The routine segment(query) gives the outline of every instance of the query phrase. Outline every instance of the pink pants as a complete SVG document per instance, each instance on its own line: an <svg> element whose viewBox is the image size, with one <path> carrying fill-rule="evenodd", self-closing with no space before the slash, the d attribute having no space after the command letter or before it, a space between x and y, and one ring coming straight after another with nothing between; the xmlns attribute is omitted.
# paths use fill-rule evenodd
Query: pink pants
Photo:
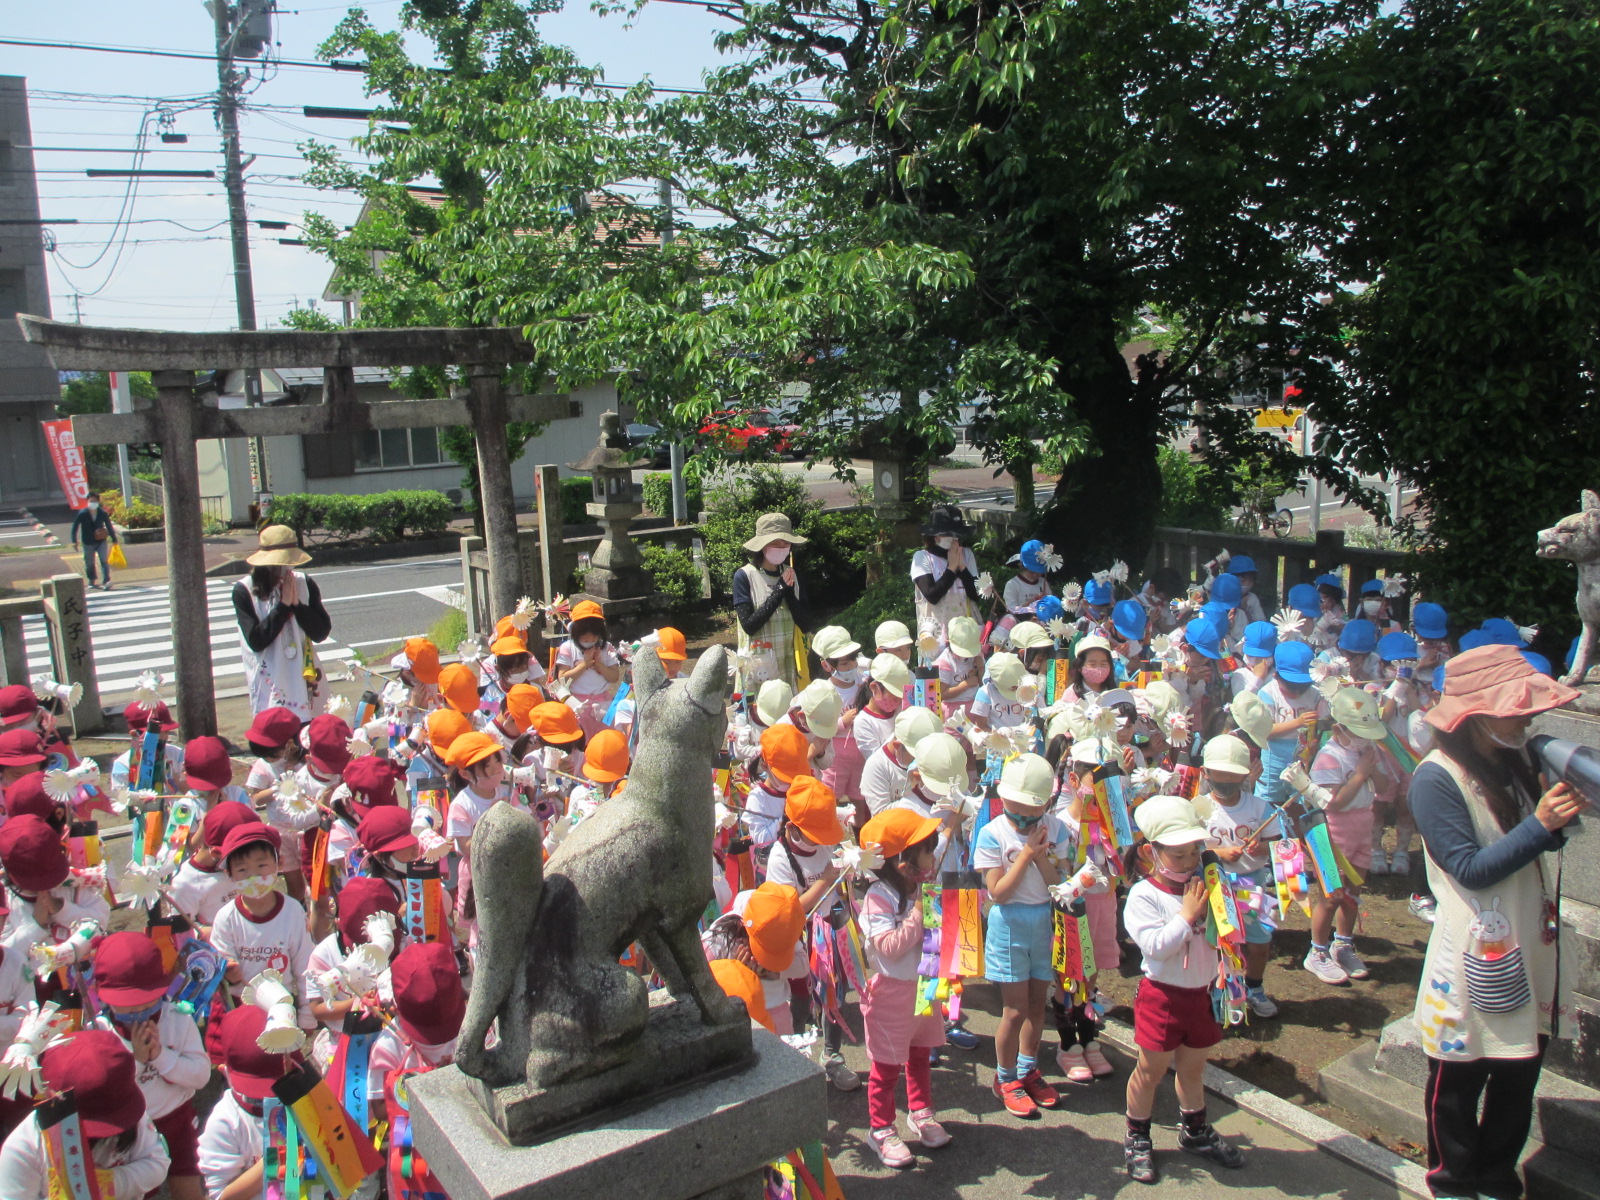
<svg viewBox="0 0 1600 1200"><path fill-rule="evenodd" d="M896 1122L896 1091L902 1068L901 1064L889 1064L873 1061L868 1081L869 1124L872 1129L893 1128ZM912 1046L905 1068L908 1111L915 1112L932 1109L931 1077L928 1046Z"/></svg>

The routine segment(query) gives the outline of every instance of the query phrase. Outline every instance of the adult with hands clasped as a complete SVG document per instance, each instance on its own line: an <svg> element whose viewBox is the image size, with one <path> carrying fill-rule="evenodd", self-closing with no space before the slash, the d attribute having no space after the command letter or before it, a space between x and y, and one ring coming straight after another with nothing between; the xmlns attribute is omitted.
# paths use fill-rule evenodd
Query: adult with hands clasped
<svg viewBox="0 0 1600 1200"><path fill-rule="evenodd" d="M740 690L749 695L765 681L778 679L797 690L796 631L807 632L812 624L804 587L791 561L792 548L809 542L794 531L789 517L783 513L766 513L757 519L754 536L742 544L751 561L736 570L732 581L733 605L738 621L737 645L740 665Z"/></svg>
<svg viewBox="0 0 1600 1200"><path fill-rule="evenodd" d="M933 635L941 651L948 641L947 627L952 618L973 616L978 598L976 559L969 546L976 533L954 505L936 505L932 510L928 523L921 528L925 546L913 555L910 571L914 589L915 612L919 636Z"/></svg>
<svg viewBox="0 0 1600 1200"><path fill-rule="evenodd" d="M1566 829L1588 805L1563 781L1543 790L1526 747L1532 717L1576 699L1579 693L1537 672L1514 647L1484 645L1451 659L1440 701L1424 718L1434 728L1436 745L1413 775L1407 799L1425 844L1428 880L1438 904L1414 1015L1429 1062L1426 1102L1429 1186L1436 1197L1485 1197L1513 1200L1524 1193L1517 1166L1531 1123L1534 1094L1549 1037L1573 1035L1568 998L1576 959L1560 953L1560 856Z"/></svg>
<svg viewBox="0 0 1600 1200"><path fill-rule="evenodd" d="M261 530L258 550L245 560L253 570L233 586L232 598L241 635L241 651L254 715L274 707L285 707L305 721L313 715L322 674L312 645L329 637L332 625L314 581L296 569L312 560L300 547L293 529L277 524Z"/></svg>

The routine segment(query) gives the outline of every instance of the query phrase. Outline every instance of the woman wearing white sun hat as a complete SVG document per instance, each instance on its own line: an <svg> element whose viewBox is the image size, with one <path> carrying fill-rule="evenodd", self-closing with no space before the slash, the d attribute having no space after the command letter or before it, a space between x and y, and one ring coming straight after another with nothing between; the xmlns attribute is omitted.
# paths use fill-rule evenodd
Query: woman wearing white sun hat
<svg viewBox="0 0 1600 1200"><path fill-rule="evenodd" d="M757 518L754 535L742 545L750 560L734 572L732 583L733 605L738 622L737 648L741 665L741 691L752 692L766 679L781 679L793 687L797 686L795 652L797 631L806 631L812 621L804 583L794 568L791 556L793 547L808 544L808 539L795 533L788 515L781 513L766 513Z"/></svg>
<svg viewBox="0 0 1600 1200"><path fill-rule="evenodd" d="M299 547L295 532L285 525L272 525L261 530L258 549L245 560L253 570L233 586L232 599L240 631L241 651L254 715L274 707L286 707L303 721L312 718L321 674L312 645L330 636L331 622L314 581L296 568L310 562L312 557Z"/></svg>

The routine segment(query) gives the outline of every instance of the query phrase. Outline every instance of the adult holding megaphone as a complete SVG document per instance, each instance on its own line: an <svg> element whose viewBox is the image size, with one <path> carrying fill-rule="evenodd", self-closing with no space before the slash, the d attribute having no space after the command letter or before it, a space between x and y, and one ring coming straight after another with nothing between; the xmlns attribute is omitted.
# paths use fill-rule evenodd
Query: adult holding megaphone
<svg viewBox="0 0 1600 1200"><path fill-rule="evenodd" d="M1560 858L1565 829L1587 805L1565 780L1542 792L1528 742L1533 717L1575 699L1579 693L1537 672L1513 647L1484 645L1450 660L1442 699L1426 716L1437 744L1413 775L1407 798L1426 847L1428 879L1438 905L1414 1015L1429 1062L1426 1102L1430 1186L1435 1195L1522 1195L1517 1164L1529 1131L1535 1089L1549 1037L1573 1035L1567 995L1576 960L1562 954L1558 911Z"/></svg>

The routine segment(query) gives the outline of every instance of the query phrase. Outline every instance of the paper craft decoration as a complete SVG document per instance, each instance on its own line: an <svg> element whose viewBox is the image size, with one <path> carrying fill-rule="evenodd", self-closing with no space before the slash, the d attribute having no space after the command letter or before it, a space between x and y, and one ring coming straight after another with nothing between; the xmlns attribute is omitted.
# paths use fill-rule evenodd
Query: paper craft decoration
<svg viewBox="0 0 1600 1200"><path fill-rule="evenodd" d="M425 1159L416 1151L409 1113L409 1091L406 1080L419 1072L396 1070L385 1073L384 1090L389 1126L389 1152L387 1166L388 1194L391 1200L450 1200L443 1188L431 1172Z"/></svg>
<svg viewBox="0 0 1600 1200"><path fill-rule="evenodd" d="M53 1000L42 1004L31 1003L11 1044L0 1058L0 1094L9 1100L34 1095L42 1083L38 1059L54 1039L70 1032L70 1018L63 1012L60 1004Z"/></svg>
<svg viewBox="0 0 1600 1200"><path fill-rule="evenodd" d="M74 1095L70 1090L41 1102L35 1109L36 1120L43 1139L47 1167L49 1200L116 1200L111 1170L96 1167L92 1157L90 1143L82 1128Z"/></svg>
<svg viewBox="0 0 1600 1200"><path fill-rule="evenodd" d="M295 997L277 970L269 968L254 978L244 989L243 1003L256 1005L267 1013L267 1024L256 1042L261 1049L270 1053L289 1054L302 1049L306 1041L305 1036L296 1023L297 1007Z"/></svg>
<svg viewBox="0 0 1600 1200"><path fill-rule="evenodd" d="M294 1118L305 1146L315 1158L319 1174L330 1195L340 1200L347 1200L364 1179L382 1169L383 1162L372 1142L355 1124L327 1084L311 1064L305 1063L296 1067L273 1085L274 1094Z"/></svg>

